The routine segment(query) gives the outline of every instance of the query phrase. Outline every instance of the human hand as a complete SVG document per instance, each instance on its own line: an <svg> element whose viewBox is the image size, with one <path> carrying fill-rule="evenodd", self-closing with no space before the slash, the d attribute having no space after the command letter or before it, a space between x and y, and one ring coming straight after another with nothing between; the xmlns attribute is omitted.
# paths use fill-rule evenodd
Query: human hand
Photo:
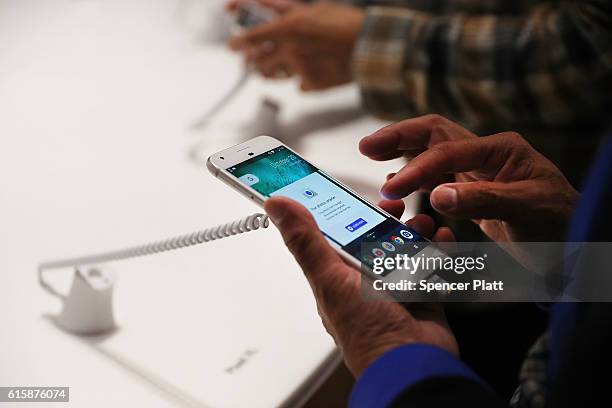
<svg viewBox="0 0 612 408"><path fill-rule="evenodd" d="M439 212L450 217L473 219L487 236L497 242L546 241L563 241L568 222L574 210L578 198L578 194L555 165L534 149L519 134L507 132L485 137L479 137L450 121L435 114L403 121L386 127L363 139L360 143L360 152L375 160L385 160L403 156L413 159L383 185L381 192L385 197L400 198L420 189L432 190L430 198L432 206Z"/></svg>
<svg viewBox="0 0 612 408"><path fill-rule="evenodd" d="M458 347L455 339L447 324L442 307L432 303L413 304L407 308L392 300L366 301L361 296L361 272L345 263L320 232L311 214L297 202L283 197L275 197L266 201L265 210L280 231L287 246L297 260L309 282L316 300L318 312L326 329L343 352L344 358L350 370L357 378L375 360L383 354L399 346L416 343L424 343L438 346L458 356ZM454 241L453 233L445 227L434 234L434 224L430 217L420 215L406 223L424 236L433 236L434 241ZM379 205L399 217L403 211L403 203L399 201L386 201Z"/></svg>
<svg viewBox="0 0 612 408"><path fill-rule="evenodd" d="M233 50L243 52L248 62L254 65L263 76L269 78L285 78L296 74L300 79L300 86L303 91L320 90L347 83L352 80L351 69L351 60L353 49L364 20L364 12L359 7L322 2L311 5L294 5L285 10L279 18L269 23L255 27L242 34L231 39L230 46Z"/></svg>

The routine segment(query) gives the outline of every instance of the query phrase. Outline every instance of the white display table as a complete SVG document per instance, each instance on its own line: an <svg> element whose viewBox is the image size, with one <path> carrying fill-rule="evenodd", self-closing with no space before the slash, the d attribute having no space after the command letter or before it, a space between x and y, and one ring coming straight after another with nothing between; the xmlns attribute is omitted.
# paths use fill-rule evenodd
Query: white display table
<svg viewBox="0 0 612 408"><path fill-rule="evenodd" d="M24 0L0 3L0 328L0 386L71 386L71 407L154 407L177 406L216 407L270 407L297 400L334 364L334 344L320 323L310 289L274 227L188 249L111 264L118 277L114 303L119 330L102 338L82 338L60 331L52 322L61 304L39 288L35 268L39 261L109 250L184 233L247 215L260 210L207 173L204 165L189 158L194 145L202 156L252 136L250 127L264 96L281 103L279 136L318 165L373 198L386 173L398 168L399 163L372 163L358 153L358 139L385 124L360 113L357 89L349 87L323 93L300 95L294 82L267 83L255 78L209 126L195 131L191 125L240 75L241 61L221 44L203 41L219 30L220 3L212 1ZM65 288L69 285L69 270L50 276Z"/></svg>

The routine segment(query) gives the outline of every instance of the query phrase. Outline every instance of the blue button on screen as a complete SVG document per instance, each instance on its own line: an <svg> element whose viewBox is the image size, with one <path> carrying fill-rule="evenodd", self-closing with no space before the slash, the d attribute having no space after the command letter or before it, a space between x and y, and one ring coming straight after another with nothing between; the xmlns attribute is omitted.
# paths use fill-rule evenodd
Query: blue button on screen
<svg viewBox="0 0 612 408"><path fill-rule="evenodd" d="M348 231L352 232L358 229L367 224L367 222L362 218L358 218L358 219L354 221L345 227Z"/></svg>

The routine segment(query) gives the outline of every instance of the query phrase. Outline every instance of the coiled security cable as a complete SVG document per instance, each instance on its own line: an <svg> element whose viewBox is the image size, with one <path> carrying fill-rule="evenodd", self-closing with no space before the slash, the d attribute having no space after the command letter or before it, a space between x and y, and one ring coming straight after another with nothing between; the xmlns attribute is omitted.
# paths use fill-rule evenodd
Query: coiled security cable
<svg viewBox="0 0 612 408"><path fill-rule="evenodd" d="M86 265L101 263L138 257L189 247L211 241L268 227L269 219L266 214L258 213L221 225L168 239L114 251L79 257L41 263L38 267L38 277L40 285L51 294L61 298L65 297L44 280L43 274L44 270Z"/></svg>

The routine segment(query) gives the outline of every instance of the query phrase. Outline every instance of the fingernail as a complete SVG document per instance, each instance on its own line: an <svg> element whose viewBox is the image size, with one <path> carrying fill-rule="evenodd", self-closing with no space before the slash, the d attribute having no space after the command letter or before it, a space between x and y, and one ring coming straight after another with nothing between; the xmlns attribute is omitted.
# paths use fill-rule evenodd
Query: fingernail
<svg viewBox="0 0 612 408"><path fill-rule="evenodd" d="M364 151L363 145L366 140L372 136L370 135L369 135L362 137L363 138L359 141L358 148L359 152L365 155L366 154Z"/></svg>
<svg viewBox="0 0 612 408"><path fill-rule="evenodd" d="M285 215L285 211L283 207L283 206L272 204L265 206L266 213L275 225L277 225L282 222L283 219Z"/></svg>
<svg viewBox="0 0 612 408"><path fill-rule="evenodd" d="M457 193L456 189L450 187L444 186L438 186L432 191L431 196L432 205L437 209L444 212L451 211L457 208Z"/></svg>
<svg viewBox="0 0 612 408"><path fill-rule="evenodd" d="M380 195L383 199L392 200L397 200L403 198L396 194L386 191L385 192L385 187L383 186L379 193Z"/></svg>

